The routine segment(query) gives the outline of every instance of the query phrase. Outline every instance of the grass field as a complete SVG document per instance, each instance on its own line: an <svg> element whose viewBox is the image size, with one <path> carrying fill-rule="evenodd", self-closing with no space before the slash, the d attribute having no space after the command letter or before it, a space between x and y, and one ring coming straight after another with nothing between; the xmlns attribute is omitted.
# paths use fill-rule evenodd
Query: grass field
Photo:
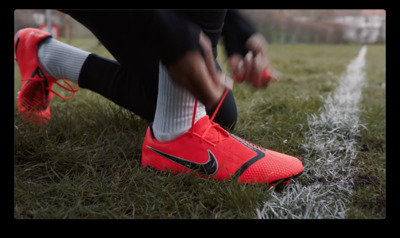
<svg viewBox="0 0 400 238"><path fill-rule="evenodd" d="M23 121L15 108L14 119L14 218L215 218L257 218L257 210L263 208L264 204L272 199L272 191L284 197L287 189L269 189L264 185L242 185L230 180L221 182L185 175L174 176L144 169L140 166L141 144L148 123L126 110L117 106L101 96L81 88L75 98L66 102L55 96L51 104L52 118L48 126L30 124ZM327 97L338 85L338 80L351 60L356 57L362 46L356 45L271 45L269 49L271 65L282 73L281 80L273 84L266 90L255 90L245 84L235 84L234 88L239 114L237 126L232 132L255 144L274 150L297 156L304 161L313 160L302 147L309 128L307 120L312 115L318 115ZM357 155L351 166L355 168L353 192L349 198L350 203L346 209L346 218L386 218L386 61L386 47L382 45L368 46L366 58L366 83L360 105L360 133L357 139ZM72 44L111 58L107 51L92 40L75 40ZM15 64L15 98L20 87L20 77L17 64ZM311 175L297 177L295 182L308 186ZM219 56L222 66L226 68L226 60L221 50Z"/></svg>

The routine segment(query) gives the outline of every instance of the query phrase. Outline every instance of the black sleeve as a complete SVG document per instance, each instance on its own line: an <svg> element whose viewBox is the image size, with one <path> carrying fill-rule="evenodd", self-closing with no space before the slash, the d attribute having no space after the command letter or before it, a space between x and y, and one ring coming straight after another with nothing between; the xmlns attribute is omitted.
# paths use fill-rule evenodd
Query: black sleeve
<svg viewBox="0 0 400 238"><path fill-rule="evenodd" d="M156 43L161 61L167 66L172 64L176 62L184 53L190 50L198 50L203 53L202 47L200 45L199 40L200 28L196 25L190 22L183 17L173 11L167 10L156 10L154 22L155 41Z"/></svg>
<svg viewBox="0 0 400 238"><path fill-rule="evenodd" d="M246 42L250 36L257 32L255 26L237 10L228 10L226 14L225 23L222 32L223 39L228 56L228 57L233 54L236 53L242 54L243 56L247 53L247 49L245 47Z"/></svg>

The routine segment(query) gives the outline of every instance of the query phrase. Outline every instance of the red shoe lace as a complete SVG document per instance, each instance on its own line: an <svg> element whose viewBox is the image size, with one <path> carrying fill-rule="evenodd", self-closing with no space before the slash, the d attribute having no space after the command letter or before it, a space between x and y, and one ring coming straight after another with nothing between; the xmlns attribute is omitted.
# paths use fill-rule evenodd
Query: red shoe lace
<svg viewBox="0 0 400 238"><path fill-rule="evenodd" d="M47 86L47 90L48 90L52 92L56 95L65 100L67 100L72 99L75 95L75 94L79 89L79 85L75 83L76 87L76 89L74 89L72 85L67 81L65 79L61 79L64 83L68 85L68 88L61 84L56 81L55 84L56 84L60 87L66 90L67 91L72 92L72 95L69 97L64 97L55 91L48 87Z"/></svg>
<svg viewBox="0 0 400 238"><path fill-rule="evenodd" d="M68 85L68 87L65 86L61 84L57 81L53 82L56 84L60 87L64 89L69 92L72 92L72 95L68 97L65 97L61 95L55 91L49 86L48 85L45 89L53 93L59 97L65 100L67 100L72 99L75 95L75 93L79 90L79 86L80 85L76 84L76 89L67 81L65 79L61 79L64 83ZM45 77L43 78L30 78L26 80L33 81L43 81L48 79Z"/></svg>
<svg viewBox="0 0 400 238"><path fill-rule="evenodd" d="M196 98L195 102L192 120L192 126L190 130L191 134L196 136L200 138L201 140L206 142L213 146L216 146L216 143L214 143L206 139L205 137L211 128L213 128L217 129L220 133L218 133L218 139L217 141L219 142L221 138L220 135L221 134L228 138L229 134L226 130L225 130L217 123L213 122L213 121L223 102L226 96L229 91L229 88L227 88L217 106L210 119L210 124L203 133L202 135L196 134L193 130L194 127L198 101ZM232 83L234 81L237 76L236 74L232 79Z"/></svg>
<svg viewBox="0 0 400 238"><path fill-rule="evenodd" d="M216 144L206 139L205 137L211 128L215 128L221 133L218 133L218 143L220 140L220 134L222 134L226 137L228 137L229 133L225 130L217 123L213 122L213 121L223 102L226 96L229 91L229 88L227 88L224 93L215 110L211 118L210 119L210 124L206 129L202 135L196 134L193 130L195 122L195 119L197 107L197 98L195 101L194 110L192 120L192 126L190 130L191 134L196 136L200 138L202 140L200 141L205 141L211 145L216 147ZM263 78L269 78L271 73L269 69L265 69L261 74L262 79ZM232 83L233 83L237 76L236 74L232 79Z"/></svg>

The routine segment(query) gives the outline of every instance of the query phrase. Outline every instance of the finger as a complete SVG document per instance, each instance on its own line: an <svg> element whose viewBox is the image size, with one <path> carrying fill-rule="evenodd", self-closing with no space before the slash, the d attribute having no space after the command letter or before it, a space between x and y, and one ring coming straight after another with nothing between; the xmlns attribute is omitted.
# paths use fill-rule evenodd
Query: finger
<svg viewBox="0 0 400 238"><path fill-rule="evenodd" d="M261 54L257 54L254 58L252 52L249 52L246 56L246 64L245 68L246 72L245 75L246 81L247 81L252 84L253 84L254 87L258 87L262 86L261 77L261 73L263 66L261 58L262 58Z"/></svg>
<svg viewBox="0 0 400 238"><path fill-rule="evenodd" d="M250 50L245 56L243 60L243 64L242 71L243 69L242 75L243 81L246 81L251 82L251 78L252 60L253 54Z"/></svg>
<svg viewBox="0 0 400 238"><path fill-rule="evenodd" d="M220 81L220 75L218 75L216 80L218 80L217 84L209 73L208 67L205 63L203 67L199 67L200 71L196 78L197 83L196 84L193 91L197 91L201 92L197 95L197 97L206 107L207 108L211 108L218 103L224 92L225 88L224 84Z"/></svg>
<svg viewBox="0 0 400 238"><path fill-rule="evenodd" d="M243 66L244 62L244 61L245 60L241 59L238 64L238 70L236 74L237 76L237 81L240 82L241 82L245 81L244 74L245 76L245 67Z"/></svg>
<svg viewBox="0 0 400 238"><path fill-rule="evenodd" d="M268 62L265 61L265 57L261 56L261 53L260 56L257 63L258 63L257 68L257 74L260 80L261 87L266 87L268 86L270 81L271 81L271 74L268 66Z"/></svg>
<svg viewBox="0 0 400 238"><path fill-rule="evenodd" d="M207 107L205 108L210 108L217 104L219 100L222 96L225 88L222 83L218 82L218 84L213 80L207 65L202 57L197 60L193 66L193 73L189 76L191 80L187 80L186 84L188 84L187 89L199 100Z"/></svg>
<svg viewBox="0 0 400 238"><path fill-rule="evenodd" d="M240 64L241 59L242 61L242 56L239 54L234 54L229 57L230 68L234 74L237 74L241 65Z"/></svg>
<svg viewBox="0 0 400 238"><path fill-rule="evenodd" d="M250 80L254 87L263 87L264 85L264 80L261 76L264 66L262 61L262 57L261 54L257 54L253 59L252 62L250 74Z"/></svg>
<svg viewBox="0 0 400 238"><path fill-rule="evenodd" d="M260 34L254 34L247 40L246 44L246 48L252 51L257 53L261 53L264 56L268 55L267 54L267 47L268 45L264 37Z"/></svg>
<svg viewBox="0 0 400 238"><path fill-rule="evenodd" d="M207 36L202 32L200 34L200 43L203 49L205 56L205 63L210 76L216 85L220 85L221 84L220 77L217 73L216 67L215 66L215 62L212 50L211 42Z"/></svg>
<svg viewBox="0 0 400 238"><path fill-rule="evenodd" d="M239 82L243 82L243 77L244 73L243 66L243 57L239 54L233 54L229 59L230 67L234 75L236 75L236 81Z"/></svg>
<svg viewBox="0 0 400 238"><path fill-rule="evenodd" d="M205 63L204 56L198 51L189 51L181 57L181 58L178 62L167 67L168 72L172 79L176 84L180 85L185 88L208 108L212 108L216 104L217 104L222 96L226 86L220 86L215 84L212 79Z"/></svg>

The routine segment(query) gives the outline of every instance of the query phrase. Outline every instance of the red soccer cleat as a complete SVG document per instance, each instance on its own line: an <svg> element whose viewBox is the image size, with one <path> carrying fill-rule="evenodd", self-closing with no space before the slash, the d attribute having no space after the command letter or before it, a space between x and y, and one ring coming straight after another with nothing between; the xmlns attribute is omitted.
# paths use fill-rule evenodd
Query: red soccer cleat
<svg viewBox="0 0 400 238"><path fill-rule="evenodd" d="M191 172L197 175L204 177L214 178L218 180L226 180L233 176L241 183L263 183L272 186L280 182L289 183L290 179L301 174L303 170L303 166L300 160L294 157L262 148L252 144L239 137L229 133L216 123L212 121L218 108L211 119L207 116L203 117L194 124L190 130L172 141L164 142L158 142L152 134L151 126L148 127L144 140L142 148L142 165L151 167L157 170L164 171L170 171L175 174ZM193 117L195 117L195 111Z"/></svg>
<svg viewBox="0 0 400 238"><path fill-rule="evenodd" d="M50 103L53 93L64 99L68 99L73 98L78 89L74 89L67 81L63 81L70 87L68 88L58 83L57 79L46 74L39 62L37 55L38 47L39 43L51 36L51 34L34 28L26 28L17 32L14 39L15 57L18 64L21 76L21 89L18 94L17 101L18 112L25 117L25 120L30 120L36 122L47 124L50 117ZM52 90L52 86L55 83L66 90L71 92L74 94L67 98L64 97Z"/></svg>

